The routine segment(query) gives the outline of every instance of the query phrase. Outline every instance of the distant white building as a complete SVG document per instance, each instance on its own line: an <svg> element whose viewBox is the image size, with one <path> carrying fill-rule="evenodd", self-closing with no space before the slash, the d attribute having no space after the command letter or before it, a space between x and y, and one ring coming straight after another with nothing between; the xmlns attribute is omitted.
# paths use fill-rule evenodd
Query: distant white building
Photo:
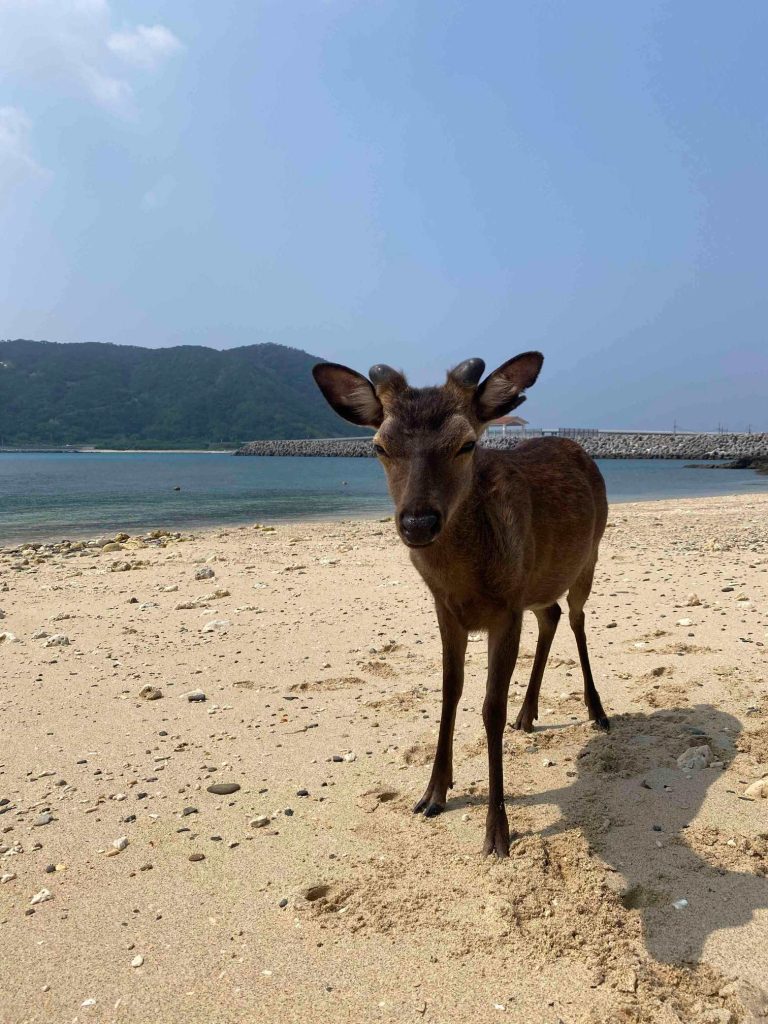
<svg viewBox="0 0 768 1024"><path fill-rule="evenodd" d="M488 433L497 435L506 436L507 428L523 428L528 425L528 421L521 417L517 416L503 416L493 421L489 424L487 429Z"/></svg>

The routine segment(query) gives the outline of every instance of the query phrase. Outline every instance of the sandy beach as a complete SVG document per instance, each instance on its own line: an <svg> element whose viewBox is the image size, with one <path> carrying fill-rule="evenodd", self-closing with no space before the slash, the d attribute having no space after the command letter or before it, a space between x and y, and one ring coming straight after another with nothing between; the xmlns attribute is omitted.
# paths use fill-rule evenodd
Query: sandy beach
<svg viewBox="0 0 768 1024"><path fill-rule="evenodd" d="M517 836L507 862L480 857L488 778L481 708L486 660L484 637L473 635L456 733L455 782L446 814L428 821L410 811L426 785L440 712L440 644L431 602L389 520L255 526L0 554L0 1021L23 1022L215 1022L510 1021L538 1024L620 1022L727 1024L768 1018L768 803L755 783L768 776L768 495L613 505L587 615L593 669L613 729L605 736L586 722L575 642L563 619L544 680L539 724L532 735L506 731L505 767L510 825ZM511 689L510 721L525 692L535 638L533 616L526 616L522 653ZM229 782L240 788L219 796L207 787ZM686 769L682 754L706 746Z"/></svg>

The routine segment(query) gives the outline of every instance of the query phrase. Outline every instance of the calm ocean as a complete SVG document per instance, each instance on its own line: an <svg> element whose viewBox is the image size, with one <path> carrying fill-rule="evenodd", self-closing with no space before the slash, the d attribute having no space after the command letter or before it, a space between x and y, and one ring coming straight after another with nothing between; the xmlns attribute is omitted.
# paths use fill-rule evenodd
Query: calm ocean
<svg viewBox="0 0 768 1024"><path fill-rule="evenodd" d="M23 540L89 536L118 531L135 532L158 527L180 529L206 525L276 520L326 519L389 515L391 510L381 467L373 459L236 457L220 454L164 453L0 454L0 544ZM609 499L616 502L768 491L768 478L750 471L686 469L682 461L608 460L599 463L607 483Z"/></svg>

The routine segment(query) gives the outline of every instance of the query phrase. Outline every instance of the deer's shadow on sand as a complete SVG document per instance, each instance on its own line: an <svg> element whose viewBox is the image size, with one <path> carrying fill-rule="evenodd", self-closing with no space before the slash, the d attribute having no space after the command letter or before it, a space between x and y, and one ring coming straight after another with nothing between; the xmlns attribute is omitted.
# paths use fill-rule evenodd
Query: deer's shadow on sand
<svg viewBox="0 0 768 1024"><path fill-rule="evenodd" d="M714 820L709 812L694 824L711 785L716 785L735 810L743 786L714 767L685 773L678 768L675 758L688 747L709 743L715 759L729 764L736 752L734 742L743 727L736 718L709 705L614 716L610 734L594 733L575 761L576 777L569 785L531 796L513 797L509 810L513 830L515 807L557 804L561 819L540 832L545 838L573 829L580 830L596 854L607 864L625 905L642 911L646 947L655 960L671 963L699 962L708 937L720 929L733 929L751 922L756 912L768 908L768 878L748 871L730 870L727 865L745 866L751 863L768 870L768 861L759 856L751 860L743 836L758 837L758 828L740 830L726 813ZM750 962L758 972L765 972L765 933L739 942L743 964L733 963L734 973ZM764 834L756 840L768 859ZM688 905L677 910L672 903L683 898ZM731 838L737 846L726 845Z"/></svg>

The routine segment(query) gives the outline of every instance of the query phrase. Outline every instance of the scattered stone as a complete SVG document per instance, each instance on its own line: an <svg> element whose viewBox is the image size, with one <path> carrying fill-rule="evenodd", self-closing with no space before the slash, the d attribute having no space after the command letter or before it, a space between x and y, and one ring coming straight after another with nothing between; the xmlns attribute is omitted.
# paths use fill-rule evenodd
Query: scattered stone
<svg viewBox="0 0 768 1024"><path fill-rule="evenodd" d="M260 815L250 820L249 825L253 828L261 828L269 825L270 821L269 816L265 815Z"/></svg>
<svg viewBox="0 0 768 1024"><path fill-rule="evenodd" d="M690 593L686 599L685 605L688 607L696 607L701 605L701 601L698 596L694 593Z"/></svg>
<svg viewBox="0 0 768 1024"><path fill-rule="evenodd" d="M684 898L680 898L672 902L672 906L677 910L681 910L686 909L689 905L688 900Z"/></svg>
<svg viewBox="0 0 768 1024"><path fill-rule="evenodd" d="M240 785L236 783L215 783L207 787L207 792L217 795L230 795L240 790Z"/></svg>
<svg viewBox="0 0 768 1024"><path fill-rule="evenodd" d="M0 632L0 644L6 643L11 644L9 643L19 642L14 634L5 630L4 632Z"/></svg>
<svg viewBox="0 0 768 1024"><path fill-rule="evenodd" d="M113 841L112 846L116 851L120 852L126 849L129 844L128 838L125 836L121 836Z"/></svg>
<svg viewBox="0 0 768 1024"><path fill-rule="evenodd" d="M150 701L161 699L163 695L161 690L157 687L149 684L143 687L139 692L139 696L144 699Z"/></svg>
<svg viewBox="0 0 768 1024"><path fill-rule="evenodd" d="M199 862L205 860L205 855L202 853L194 853L189 856L188 860L191 862Z"/></svg>
<svg viewBox="0 0 768 1024"><path fill-rule="evenodd" d="M678 766L681 770L686 771L701 769L708 767L712 760L712 753L710 747L706 744L699 746L687 748L677 759Z"/></svg>
<svg viewBox="0 0 768 1024"><path fill-rule="evenodd" d="M745 796L755 799L768 799L768 777L750 784L745 791Z"/></svg>
<svg viewBox="0 0 768 1024"><path fill-rule="evenodd" d="M40 629L35 632L31 635L31 639L35 640L46 639L51 635L44 629Z"/></svg>
<svg viewBox="0 0 768 1024"><path fill-rule="evenodd" d="M53 814L47 811L37 816L37 817L33 822L33 827L40 827L51 823L55 820Z"/></svg>
<svg viewBox="0 0 768 1024"><path fill-rule="evenodd" d="M192 806L184 807L181 813L183 817L198 813L198 809Z"/></svg>
<svg viewBox="0 0 768 1024"><path fill-rule="evenodd" d="M226 630L230 624L230 620L212 620L203 627L202 632L206 633Z"/></svg>
<svg viewBox="0 0 768 1024"><path fill-rule="evenodd" d="M184 695L189 702L203 702L207 700L205 693L201 690L193 690Z"/></svg>
<svg viewBox="0 0 768 1024"><path fill-rule="evenodd" d="M34 906L53 899L52 893L48 889L44 888L32 896L29 905Z"/></svg>
<svg viewBox="0 0 768 1024"><path fill-rule="evenodd" d="M682 626L690 626L693 624L691 619L687 618L682 618L677 621L677 625Z"/></svg>
<svg viewBox="0 0 768 1024"><path fill-rule="evenodd" d="M215 575L215 571L208 566L200 566L195 573L195 580L201 581L213 578Z"/></svg>
<svg viewBox="0 0 768 1024"><path fill-rule="evenodd" d="M64 634L53 634L46 640L45 647L47 648L70 645L70 639Z"/></svg>
<svg viewBox="0 0 768 1024"><path fill-rule="evenodd" d="M288 900L287 898L283 898L279 901L278 906L281 908L285 908L288 904Z"/></svg>
<svg viewBox="0 0 768 1024"><path fill-rule="evenodd" d="M137 955L132 959L131 964L131 968L137 968L141 967L144 963L144 959L142 955Z"/></svg>

